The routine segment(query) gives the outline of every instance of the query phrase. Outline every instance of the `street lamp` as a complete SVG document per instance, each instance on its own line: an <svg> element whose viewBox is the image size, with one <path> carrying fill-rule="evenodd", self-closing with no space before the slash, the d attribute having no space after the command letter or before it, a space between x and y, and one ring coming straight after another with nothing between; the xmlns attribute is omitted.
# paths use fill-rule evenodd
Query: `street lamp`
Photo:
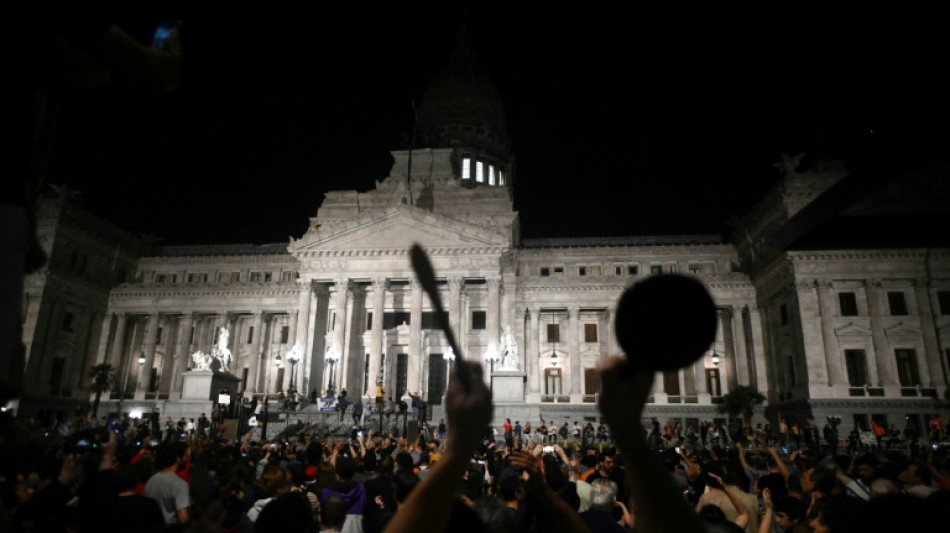
<svg viewBox="0 0 950 533"><path fill-rule="evenodd" d="M265 380L265 392L263 400L264 402L263 408L262 437L262 443L267 443L267 423L268 417L269 391L268 393L269 386L269 382ZM275 359L275 365L277 368L281 368L282 362L279 352Z"/></svg>
<svg viewBox="0 0 950 533"><path fill-rule="evenodd" d="M288 360L291 365L291 370L290 385L288 389L288 393L291 399L292 410L296 410L297 400L296 373L295 375L296 364L300 361L300 356L298 352L297 346L295 346L288 355Z"/></svg>
<svg viewBox="0 0 950 533"><path fill-rule="evenodd" d="M718 366L720 363L720 358L721 358L720 354L716 351L715 347L711 347L710 349L711 355L711 360L714 366Z"/></svg>
<svg viewBox="0 0 950 533"><path fill-rule="evenodd" d="M335 345L330 347L325 355L325 360L327 361L329 369L329 379L326 397L332 397L335 395L334 372L334 367L336 363L340 361L340 349Z"/></svg>
<svg viewBox="0 0 950 533"><path fill-rule="evenodd" d="M495 364L501 360L495 348L489 347L486 352L485 357L486 364L490 366L490 370L493 374Z"/></svg>

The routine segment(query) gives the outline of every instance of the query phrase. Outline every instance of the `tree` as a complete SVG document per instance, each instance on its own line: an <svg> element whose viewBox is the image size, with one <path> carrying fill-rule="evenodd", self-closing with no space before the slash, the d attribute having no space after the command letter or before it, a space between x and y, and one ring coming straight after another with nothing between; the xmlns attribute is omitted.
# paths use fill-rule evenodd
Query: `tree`
<svg viewBox="0 0 950 533"><path fill-rule="evenodd" d="M751 419L755 405L761 404L766 400L765 396L758 392L754 387L740 385L735 387L732 391L723 396L723 402L720 406L720 410L733 416L737 415L741 415L745 426L751 426Z"/></svg>
<svg viewBox="0 0 950 533"><path fill-rule="evenodd" d="M95 392L95 396L92 410L91 419L95 420L97 417L97 413L102 393L110 390L115 383L114 372L115 370L111 364L103 363L91 367L89 374L92 379L92 384L91 389Z"/></svg>

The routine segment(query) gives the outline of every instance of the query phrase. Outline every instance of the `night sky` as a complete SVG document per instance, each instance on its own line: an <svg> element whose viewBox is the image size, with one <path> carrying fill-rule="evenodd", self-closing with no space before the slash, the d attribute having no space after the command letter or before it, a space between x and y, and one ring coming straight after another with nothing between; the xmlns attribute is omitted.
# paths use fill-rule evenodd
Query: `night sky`
<svg viewBox="0 0 950 533"><path fill-rule="evenodd" d="M742 214L777 181L780 154L807 151L811 157L849 157L872 137L896 136L946 116L946 46L939 46L939 36L890 18L872 23L817 15L715 14L728 24L698 14L691 20L642 14L604 13L596 17L546 13L523 13L503 3L486 2L476 10L453 7L408 12L404 7L337 6L322 14L257 12L214 19L199 16L183 18L186 75L179 90L159 97L138 95L118 81L108 88L71 92L63 115L59 152L49 181L78 189L87 208L132 232L154 234L167 244L283 242L304 232L327 190L368 190L389 174L391 149L402 149L412 124L412 103L419 101L430 78L448 63L464 22L479 64L492 77L504 100L517 170L514 198L525 237L577 237L726 232L731 216ZM157 18L121 22L132 34L146 38Z"/></svg>

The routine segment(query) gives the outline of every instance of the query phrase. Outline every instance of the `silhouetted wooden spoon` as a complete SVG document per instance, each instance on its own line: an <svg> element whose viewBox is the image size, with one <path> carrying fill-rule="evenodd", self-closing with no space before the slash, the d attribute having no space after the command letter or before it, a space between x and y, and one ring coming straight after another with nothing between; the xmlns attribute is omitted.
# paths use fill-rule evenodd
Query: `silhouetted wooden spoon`
<svg viewBox="0 0 950 533"><path fill-rule="evenodd" d="M436 312L435 318L437 327L444 331L448 344L460 361L464 360L463 355L458 346L452 330L448 322L448 316L443 307L437 285L434 270L426 253L419 244L413 244L410 253L411 264L422 287L429 297ZM461 383L465 391L470 390L468 369L465 364L454 365Z"/></svg>

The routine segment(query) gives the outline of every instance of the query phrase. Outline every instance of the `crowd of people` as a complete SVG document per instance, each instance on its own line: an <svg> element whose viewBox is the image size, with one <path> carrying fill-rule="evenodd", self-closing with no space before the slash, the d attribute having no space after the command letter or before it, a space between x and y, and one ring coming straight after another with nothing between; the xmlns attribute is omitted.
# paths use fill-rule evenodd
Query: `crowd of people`
<svg viewBox="0 0 950 533"><path fill-rule="evenodd" d="M493 404L475 363L467 383L453 375L445 405L447 419L407 437L378 433L354 420L353 432L346 438L312 434L306 426L267 440L252 432L237 440L228 439L226 429L199 420L166 420L160 425L78 417L59 428L41 419L17 419L4 443L17 445L2 456L0 530L23 532L100 531L330 532L382 532L475 531L504 532L745 531L750 533L920 530L938 524L950 493L948 450L940 446L890 447L875 440L860 448L817 428L796 445L789 432L701 421L696 427L640 417L651 383L648 374L621 382L611 359L601 368L604 391L599 404L605 423L506 420L501 428L490 429ZM935 418L930 438L942 439L947 425Z"/></svg>

